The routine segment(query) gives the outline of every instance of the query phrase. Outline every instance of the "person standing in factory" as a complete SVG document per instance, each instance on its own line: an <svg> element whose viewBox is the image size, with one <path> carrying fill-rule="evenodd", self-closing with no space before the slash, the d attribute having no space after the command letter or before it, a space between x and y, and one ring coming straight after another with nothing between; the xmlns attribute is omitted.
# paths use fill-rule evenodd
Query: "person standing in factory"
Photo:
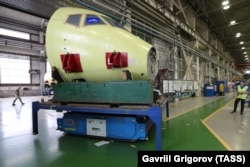
<svg viewBox="0 0 250 167"><path fill-rule="evenodd" d="M23 106L24 104L20 96L20 92L21 86L19 86L15 91L15 98L12 104L14 106L17 99L19 99L19 100Z"/></svg>
<svg viewBox="0 0 250 167"><path fill-rule="evenodd" d="M239 103L240 100L241 102L241 107L240 114L243 115L245 102L247 98L248 94L248 86L245 85L244 81L240 81L240 83L241 84L237 85L236 90L237 94L236 98L234 102L234 108L232 112L230 113L236 113L238 103Z"/></svg>

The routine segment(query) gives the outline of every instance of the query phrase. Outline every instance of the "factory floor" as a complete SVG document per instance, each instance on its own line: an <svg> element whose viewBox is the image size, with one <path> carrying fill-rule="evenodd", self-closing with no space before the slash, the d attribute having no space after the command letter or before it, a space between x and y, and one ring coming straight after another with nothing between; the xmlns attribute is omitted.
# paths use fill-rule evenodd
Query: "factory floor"
<svg viewBox="0 0 250 167"><path fill-rule="evenodd" d="M52 110L45 110L39 111L38 121L39 123L39 134L35 135L32 134L32 101L40 101L42 97L46 101L50 97L44 96L38 96L34 97L22 97L25 104L23 106L17 101L15 106L12 106L13 98L0 98L0 167L79 167L86 166L93 167L106 166L133 167L137 166L137 150L156 150L155 128L153 128L147 141L126 142L122 141L106 140L95 138L65 135L60 131L56 130L57 126L56 118L63 115ZM179 101L169 103L169 118L165 117L167 112L163 111L162 131L162 150L250 150L250 128L249 124L250 120L250 109L246 103L244 114L240 115L239 110L240 106L238 106L238 111L234 114L230 114L233 107L233 93L229 93L224 96L204 97L197 97L182 99ZM96 144L104 141L103 145L97 146Z"/></svg>

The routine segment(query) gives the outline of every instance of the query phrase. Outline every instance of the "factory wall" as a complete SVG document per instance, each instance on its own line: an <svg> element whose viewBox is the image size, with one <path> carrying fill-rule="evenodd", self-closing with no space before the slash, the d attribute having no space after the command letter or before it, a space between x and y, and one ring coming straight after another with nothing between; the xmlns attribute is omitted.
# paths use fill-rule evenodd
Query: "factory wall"
<svg viewBox="0 0 250 167"><path fill-rule="evenodd" d="M10 97L14 96L14 91L19 85L23 88L21 92L23 96L36 95L41 95L44 86L43 79L46 69L46 59L44 49L44 34L40 28L42 19L6 8L0 7L1 12L0 12L2 16L9 17L10 20L6 21L0 21L0 28L5 28L21 32L30 33L30 40L26 40L12 37L8 36L0 35L0 58L7 58L11 61L12 60L25 60L25 62L28 62L27 73L28 78L29 76L29 82L25 83L14 82L8 83L0 80L0 97ZM18 71L15 72L18 77L18 72ZM8 75L3 73L2 73L2 75Z"/></svg>

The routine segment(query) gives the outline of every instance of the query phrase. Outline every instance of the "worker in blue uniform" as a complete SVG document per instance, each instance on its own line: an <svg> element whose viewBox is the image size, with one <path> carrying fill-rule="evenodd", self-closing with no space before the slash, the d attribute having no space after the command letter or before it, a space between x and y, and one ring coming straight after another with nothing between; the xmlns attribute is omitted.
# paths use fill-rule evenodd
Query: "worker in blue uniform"
<svg viewBox="0 0 250 167"><path fill-rule="evenodd" d="M230 113L235 113L237 109L237 104L238 106L239 101L241 101L241 107L240 114L242 115L244 111L244 107L246 99L247 99L248 93L248 87L249 86L245 85L244 81L240 81L240 85L238 85L236 89L237 93L237 95L234 102L234 108L232 112Z"/></svg>

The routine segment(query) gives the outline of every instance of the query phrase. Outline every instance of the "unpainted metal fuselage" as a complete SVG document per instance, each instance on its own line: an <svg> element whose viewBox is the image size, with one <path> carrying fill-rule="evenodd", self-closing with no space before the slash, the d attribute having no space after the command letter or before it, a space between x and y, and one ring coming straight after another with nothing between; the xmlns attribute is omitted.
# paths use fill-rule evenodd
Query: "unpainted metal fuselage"
<svg viewBox="0 0 250 167"><path fill-rule="evenodd" d="M49 62L51 66L55 66L62 78L66 82L71 82L72 80L81 78L87 81L93 82L114 81L122 80L122 70L130 70L133 80L154 80L157 73L157 65L155 57L153 57L151 53L153 46L119 26L112 25L112 22L108 22L107 19L112 19L100 13L89 10L78 8L65 7L63 8L59 8L52 16L48 24L46 34L46 50ZM80 72L75 72L67 73L62 67L62 63L60 55L69 53L79 54L82 71ZM127 53L127 61L128 65L125 67L116 67L109 69L107 67L107 61L105 55L112 52L123 52ZM103 24L96 24L90 25L86 24L87 15L97 16ZM71 24L66 21L71 16L80 14L79 22L74 25Z"/></svg>

